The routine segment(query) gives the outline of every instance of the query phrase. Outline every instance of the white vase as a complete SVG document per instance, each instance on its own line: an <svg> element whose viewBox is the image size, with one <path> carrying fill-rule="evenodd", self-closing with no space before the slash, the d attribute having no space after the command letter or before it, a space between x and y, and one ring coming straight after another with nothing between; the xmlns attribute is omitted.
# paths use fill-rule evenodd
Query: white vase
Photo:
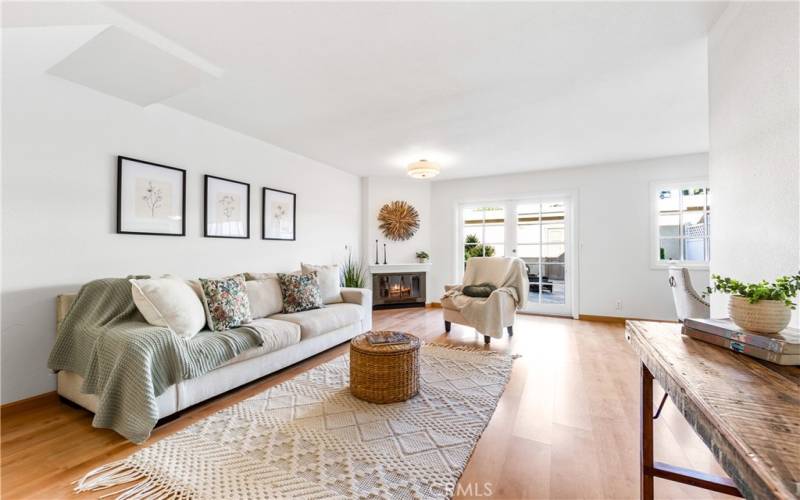
<svg viewBox="0 0 800 500"><path fill-rule="evenodd" d="M733 294L730 298L728 307L730 317L736 325L746 330L759 333L776 333L786 328L791 318L791 310L780 300L761 300L751 304L747 298Z"/></svg>

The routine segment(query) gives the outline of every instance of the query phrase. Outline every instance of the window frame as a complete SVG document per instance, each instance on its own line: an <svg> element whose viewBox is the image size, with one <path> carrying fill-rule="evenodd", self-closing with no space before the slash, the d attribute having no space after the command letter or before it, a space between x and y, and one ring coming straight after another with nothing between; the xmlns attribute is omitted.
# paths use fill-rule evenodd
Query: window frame
<svg viewBox="0 0 800 500"><path fill-rule="evenodd" d="M484 245L484 254L486 246L490 245L496 248L498 244L503 247L503 254L496 254L496 256L505 256L505 233L507 229L507 208L505 200L498 202L478 202L459 204L458 210L459 230L459 236L461 252L461 265L462 271L465 264L463 257L465 243L464 241L467 234L464 230L465 222L463 218L464 210L469 209L478 209L493 205L496 205L503 210L503 224L504 242L495 243L486 241L486 211L483 212L483 219L481 222L481 232L479 236L480 244Z"/></svg>
<svg viewBox="0 0 800 500"><path fill-rule="evenodd" d="M683 197L682 190L702 186L705 190L710 189L708 177L693 178L669 181L663 181L651 182L648 195L650 199L650 210L651 242L649 248L651 259L651 269L666 269L672 266L678 266L701 270L709 270L709 261L711 236L707 223L712 209L706 195L704 231L704 254L705 260L701 261L685 260L660 260L660 242L659 225L658 194L664 190L676 190L680 191L679 206L679 229L678 236L670 239L678 240L682 254L686 237L683 233L682 219L683 209Z"/></svg>

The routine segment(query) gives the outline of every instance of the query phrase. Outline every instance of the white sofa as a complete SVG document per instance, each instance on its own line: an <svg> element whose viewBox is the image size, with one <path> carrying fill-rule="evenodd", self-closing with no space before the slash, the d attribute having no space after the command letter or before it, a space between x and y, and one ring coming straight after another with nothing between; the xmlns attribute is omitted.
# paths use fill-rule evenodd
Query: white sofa
<svg viewBox="0 0 800 500"><path fill-rule="evenodd" d="M359 334L370 330L372 325L371 291L366 289L342 288L341 292L343 303L327 304L324 308L289 314L275 314L266 318L254 319L260 326L267 327L269 334L262 346L248 350L212 371L196 378L183 381L171 386L157 398L160 419L303 360L344 342ZM59 395L95 413L97 406L97 396L81 393L83 377L73 372L59 371L57 378L57 391ZM57 322L61 322L75 297L74 293L57 296Z"/></svg>

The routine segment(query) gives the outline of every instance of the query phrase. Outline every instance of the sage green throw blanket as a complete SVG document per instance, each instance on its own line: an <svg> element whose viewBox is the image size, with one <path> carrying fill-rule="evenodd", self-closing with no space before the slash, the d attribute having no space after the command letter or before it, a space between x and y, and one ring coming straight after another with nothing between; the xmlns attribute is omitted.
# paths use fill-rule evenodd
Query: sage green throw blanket
<svg viewBox="0 0 800 500"><path fill-rule="evenodd" d="M179 337L168 328L153 326L145 322L133 303L130 284L127 279L99 279L83 286L58 330L57 339L49 358L48 367L55 371L65 370L79 374L85 378L81 392L98 396L98 406L93 422L94 427L112 429L134 443L141 443L148 438L159 417L156 399L170 386L182 380L194 378L212 370L246 350L263 344L263 337L256 328L244 327L222 332L202 331L189 340Z"/></svg>

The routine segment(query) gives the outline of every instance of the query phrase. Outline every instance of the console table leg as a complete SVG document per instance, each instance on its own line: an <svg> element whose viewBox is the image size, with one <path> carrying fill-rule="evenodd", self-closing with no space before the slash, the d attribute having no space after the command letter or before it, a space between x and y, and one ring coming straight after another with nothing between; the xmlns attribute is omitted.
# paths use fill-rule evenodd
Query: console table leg
<svg viewBox="0 0 800 500"><path fill-rule="evenodd" d="M640 448L640 498L643 500L652 500L654 497L654 479L652 472L654 463L653 446L653 376L646 366L642 362L641 367L641 408L640 421L641 425Z"/></svg>

